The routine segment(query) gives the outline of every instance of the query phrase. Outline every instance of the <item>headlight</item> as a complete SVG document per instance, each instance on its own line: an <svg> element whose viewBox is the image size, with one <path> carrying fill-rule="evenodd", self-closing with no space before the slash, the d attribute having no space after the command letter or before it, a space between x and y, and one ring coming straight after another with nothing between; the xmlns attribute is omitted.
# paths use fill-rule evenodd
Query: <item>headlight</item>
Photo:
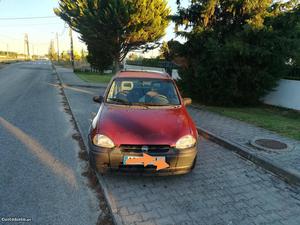
<svg viewBox="0 0 300 225"><path fill-rule="evenodd" d="M196 142L196 140L193 136L189 135L188 135L181 137L176 143L176 148L179 149L184 149L189 148L194 146Z"/></svg>
<svg viewBox="0 0 300 225"><path fill-rule="evenodd" d="M93 144L100 147L107 148L111 148L115 147L115 146L112 140L106 136L104 135L102 135L98 134L94 136L93 140Z"/></svg>

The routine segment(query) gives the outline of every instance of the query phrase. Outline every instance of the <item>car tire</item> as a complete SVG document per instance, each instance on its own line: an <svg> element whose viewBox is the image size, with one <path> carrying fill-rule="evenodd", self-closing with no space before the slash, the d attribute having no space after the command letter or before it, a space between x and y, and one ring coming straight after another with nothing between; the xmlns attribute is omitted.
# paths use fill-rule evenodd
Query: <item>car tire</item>
<svg viewBox="0 0 300 225"><path fill-rule="evenodd" d="M89 152L88 156L89 154L89 162L90 166L93 171L96 171L95 160L91 154Z"/></svg>
<svg viewBox="0 0 300 225"><path fill-rule="evenodd" d="M197 160L197 154L193 162L191 169L192 170L195 168Z"/></svg>
<svg viewBox="0 0 300 225"><path fill-rule="evenodd" d="M106 173L106 169L104 168L97 168L96 165L94 157L90 154L89 155L89 160L90 168L95 172L101 175L104 175Z"/></svg>

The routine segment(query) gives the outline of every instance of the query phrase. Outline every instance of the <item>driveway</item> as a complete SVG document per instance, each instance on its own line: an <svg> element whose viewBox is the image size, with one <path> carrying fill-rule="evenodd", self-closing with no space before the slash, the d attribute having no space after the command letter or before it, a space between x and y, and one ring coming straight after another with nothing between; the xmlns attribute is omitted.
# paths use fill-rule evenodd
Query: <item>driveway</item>
<svg viewBox="0 0 300 225"><path fill-rule="evenodd" d="M277 224L298 225L300 220L300 196L299 188L291 186L272 174L241 158L234 153L206 140L202 139L199 146L198 163L194 171L188 175L171 177L142 177L107 174L100 178L102 184L107 191L115 218L119 224L132 224L139 225L154 224L159 225L168 224L172 225L195 224L205 225L224 224L235 224L239 225L254 224ZM92 113L97 111L99 105L92 102L92 96L104 93L104 88L87 88L74 86L65 88L65 92L70 104L71 108L85 141L88 133L89 121L92 117Z"/></svg>

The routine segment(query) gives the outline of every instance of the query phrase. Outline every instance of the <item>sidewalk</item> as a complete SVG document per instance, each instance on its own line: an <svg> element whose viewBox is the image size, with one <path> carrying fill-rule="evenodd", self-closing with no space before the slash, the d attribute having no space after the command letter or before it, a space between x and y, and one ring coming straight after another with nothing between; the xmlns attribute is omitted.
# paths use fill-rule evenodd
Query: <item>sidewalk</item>
<svg viewBox="0 0 300 225"><path fill-rule="evenodd" d="M107 86L104 84L96 84L87 82L82 80L77 76L73 73L72 69L66 68L59 66L54 66L56 69L57 73L59 73L63 84L66 85L71 86L88 87L95 88L100 87L98 88L105 87Z"/></svg>
<svg viewBox="0 0 300 225"><path fill-rule="evenodd" d="M193 106L188 108L189 112L197 126L201 134L215 142L222 145L226 148L232 150L262 167L270 171L288 181L292 183L300 183L300 142L280 135L265 129L257 127L253 125L233 119L211 112L205 110L200 107ZM293 149L288 151L276 151L270 152L259 150L249 145L249 141L257 137L275 139L286 143L293 147ZM55 66L56 69L64 85L85 87L90 88L104 88L107 86L103 84L93 84L83 81L74 74L71 69Z"/></svg>
<svg viewBox="0 0 300 225"><path fill-rule="evenodd" d="M229 118L206 110L199 107L192 106L187 109L200 130L204 131L204 134L215 137L218 143L222 141L224 146L230 145L234 145L234 151L245 157L276 174L293 183L300 183L300 142L280 135L265 129L257 127L248 123ZM269 152L257 149L248 144L250 141L257 137L264 138L270 138L284 142L292 146L292 150L275 151Z"/></svg>

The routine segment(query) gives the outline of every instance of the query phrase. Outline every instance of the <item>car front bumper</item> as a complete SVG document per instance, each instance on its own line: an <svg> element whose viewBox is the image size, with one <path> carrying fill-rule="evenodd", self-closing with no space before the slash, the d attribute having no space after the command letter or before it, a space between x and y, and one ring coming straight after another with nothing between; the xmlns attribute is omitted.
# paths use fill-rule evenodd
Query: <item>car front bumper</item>
<svg viewBox="0 0 300 225"><path fill-rule="evenodd" d="M142 156L143 153L129 152L123 152L121 148L116 147L112 149L108 149L99 147L94 145L91 140L89 135L89 152L90 162L95 170L101 173L112 171L123 173L129 173L143 175L159 175L157 176L172 175L185 174L191 171L194 165L195 160L197 156L197 145L191 148L183 150L178 150L174 148L170 148L168 152L160 153L146 153L154 157L163 156L166 158L166 162L170 165L168 168L157 171L155 166L149 166L145 167L142 165L124 165L123 160L124 156Z"/></svg>

